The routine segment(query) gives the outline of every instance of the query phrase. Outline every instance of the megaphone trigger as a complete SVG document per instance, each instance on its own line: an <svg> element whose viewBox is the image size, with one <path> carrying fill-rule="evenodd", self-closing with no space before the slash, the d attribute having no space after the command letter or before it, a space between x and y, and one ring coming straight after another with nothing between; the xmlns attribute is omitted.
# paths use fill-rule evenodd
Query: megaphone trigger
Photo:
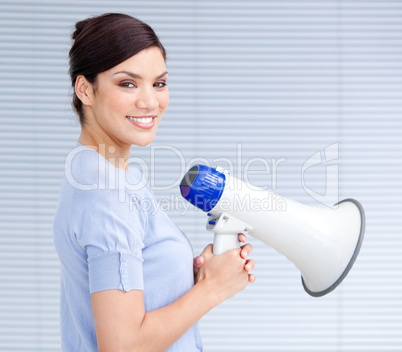
<svg viewBox="0 0 402 352"><path fill-rule="evenodd" d="M231 249L240 247L240 244L238 240L238 234L240 233L249 231L252 227L252 226L227 213L223 212L216 216L208 212L208 218L206 228L214 233L213 254L221 254Z"/></svg>

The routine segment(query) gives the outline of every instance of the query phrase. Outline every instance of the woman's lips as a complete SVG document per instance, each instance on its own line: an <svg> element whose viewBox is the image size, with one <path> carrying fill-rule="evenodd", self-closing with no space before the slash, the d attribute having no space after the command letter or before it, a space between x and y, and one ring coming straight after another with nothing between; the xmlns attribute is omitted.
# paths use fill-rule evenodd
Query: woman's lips
<svg viewBox="0 0 402 352"><path fill-rule="evenodd" d="M155 120L154 120L156 116L150 116L138 117L126 116L126 117L131 123L140 128L145 129L149 129L153 127L155 123Z"/></svg>

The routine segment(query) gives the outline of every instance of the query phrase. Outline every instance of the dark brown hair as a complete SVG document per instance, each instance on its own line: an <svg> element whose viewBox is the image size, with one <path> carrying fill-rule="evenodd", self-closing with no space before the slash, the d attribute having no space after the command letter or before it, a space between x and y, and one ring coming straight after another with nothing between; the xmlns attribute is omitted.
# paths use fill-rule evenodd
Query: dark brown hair
<svg viewBox="0 0 402 352"><path fill-rule="evenodd" d="M84 75L89 82L94 85L98 74L110 69L131 57L144 49L155 46L159 47L164 58L166 61L166 52L159 39L151 27L143 22L135 18L125 14L114 13L110 13L90 18L77 22L75 26L76 30L72 35L74 42L69 53L70 63L70 67L69 71L73 88L76 80L79 75ZM85 122L82 103L74 91L73 96L73 106L79 117L82 126Z"/></svg>

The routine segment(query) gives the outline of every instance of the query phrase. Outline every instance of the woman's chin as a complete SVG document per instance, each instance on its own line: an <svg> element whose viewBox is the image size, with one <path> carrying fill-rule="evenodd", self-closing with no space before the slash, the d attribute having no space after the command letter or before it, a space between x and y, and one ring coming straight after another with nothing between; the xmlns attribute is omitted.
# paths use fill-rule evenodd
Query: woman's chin
<svg viewBox="0 0 402 352"><path fill-rule="evenodd" d="M151 142L146 142L148 143L143 142L145 143L138 143L132 144L139 147L144 147L148 146Z"/></svg>
<svg viewBox="0 0 402 352"><path fill-rule="evenodd" d="M137 138L133 141L132 145L139 146L139 147L143 147L147 146L152 143L153 139L154 141L154 136L145 138Z"/></svg>

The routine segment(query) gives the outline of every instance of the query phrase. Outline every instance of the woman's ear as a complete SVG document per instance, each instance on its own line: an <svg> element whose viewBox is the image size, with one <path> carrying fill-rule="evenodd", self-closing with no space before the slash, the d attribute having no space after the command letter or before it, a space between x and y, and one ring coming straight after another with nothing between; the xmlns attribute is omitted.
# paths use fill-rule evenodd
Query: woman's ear
<svg viewBox="0 0 402 352"><path fill-rule="evenodd" d="M92 86L83 75L79 75L76 79L75 84L75 92L76 96L80 99L83 105L91 105L91 98L93 94L92 93L93 91Z"/></svg>

